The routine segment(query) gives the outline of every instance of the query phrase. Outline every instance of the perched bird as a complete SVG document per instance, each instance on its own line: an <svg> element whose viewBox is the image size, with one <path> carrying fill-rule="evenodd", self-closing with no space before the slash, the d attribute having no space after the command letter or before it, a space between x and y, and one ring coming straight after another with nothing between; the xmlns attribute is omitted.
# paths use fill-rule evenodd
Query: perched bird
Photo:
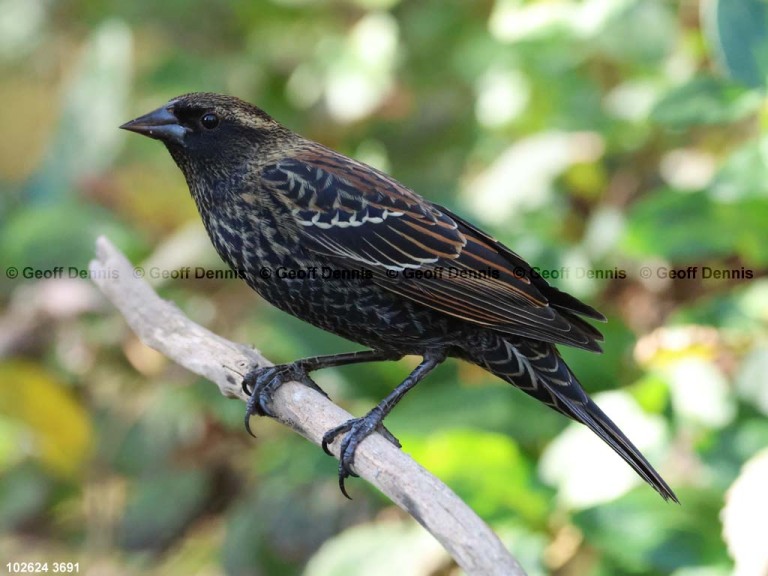
<svg viewBox="0 0 768 576"><path fill-rule="evenodd" d="M353 474L354 451L365 437L378 430L399 446L381 422L408 391L449 356L474 363L563 414L589 427L665 499L678 500L671 489L631 442L586 393L555 347L559 344L600 352L601 333L583 318L605 321L603 314L547 283L517 254L463 218L423 198L384 173L294 133L251 104L229 96L207 93L192 93L175 98L158 109L120 127L162 141L184 175L212 243L223 260L269 303L311 324L365 346L371 350L302 359L286 364L252 370L242 383L250 397L245 418L247 430L251 414L270 415L271 394L285 381L296 380L317 388L308 373L319 369L356 363L398 359L406 355L422 356L422 362L380 403L364 416L353 419L325 433L323 449L340 437L339 485L345 496L344 480Z"/></svg>

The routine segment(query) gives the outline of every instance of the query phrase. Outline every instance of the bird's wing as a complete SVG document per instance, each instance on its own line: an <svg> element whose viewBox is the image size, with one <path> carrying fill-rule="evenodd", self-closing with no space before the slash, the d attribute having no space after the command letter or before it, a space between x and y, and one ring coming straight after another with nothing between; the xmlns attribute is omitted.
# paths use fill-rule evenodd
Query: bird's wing
<svg viewBox="0 0 768 576"><path fill-rule="evenodd" d="M323 148L316 151L307 151L265 167L261 174L262 184L276 193L292 213L311 250L330 258L341 267L366 268L372 271L375 282L384 288L425 306L472 323L512 334L599 351L600 332L577 315L604 319L597 311L549 285L532 271L529 265L512 251L475 227L444 209L430 203L382 173ZM427 277L416 277L421 272L435 272Z"/></svg>

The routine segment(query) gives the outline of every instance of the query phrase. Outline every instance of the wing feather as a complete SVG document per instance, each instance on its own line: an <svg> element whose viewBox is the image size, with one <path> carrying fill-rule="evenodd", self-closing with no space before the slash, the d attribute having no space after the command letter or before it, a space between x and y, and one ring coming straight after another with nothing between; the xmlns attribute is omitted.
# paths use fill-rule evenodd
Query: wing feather
<svg viewBox="0 0 768 576"><path fill-rule="evenodd" d="M324 148L302 150L293 157L266 167L262 172L262 183L277 193L293 216L310 249L341 266L370 266L375 282L383 288L438 311L478 325L517 335L599 351L600 332L578 316L605 319L597 311L569 295L554 288L533 272L525 261L498 241L446 209L430 203L384 174ZM406 269L432 273L421 277L405 274Z"/></svg>

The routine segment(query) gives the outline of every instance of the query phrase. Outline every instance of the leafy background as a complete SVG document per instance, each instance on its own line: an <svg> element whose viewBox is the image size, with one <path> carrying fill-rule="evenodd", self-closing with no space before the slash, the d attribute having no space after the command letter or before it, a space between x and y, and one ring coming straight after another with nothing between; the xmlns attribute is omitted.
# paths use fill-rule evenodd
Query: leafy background
<svg viewBox="0 0 768 576"><path fill-rule="evenodd" d="M532 575L673 574L677 576L766 575L768 402L768 109L764 90L768 73L768 5L763 0L596 0L570 1L354 0L192 1L0 0L0 303L0 561L75 561L92 574L457 574L432 538L360 480L350 482L354 501L343 500L336 486L336 464L318 449L264 418L255 423L256 442L242 431L242 406L141 345L86 278L77 277L92 256L95 236L105 233L146 270L173 271L191 265L220 270L180 174L160 144L117 131L118 125L186 91L225 91L256 103L296 131L388 171L418 192L471 218L553 277L552 281L607 313L604 355L563 350L586 387L648 455L679 494L683 506L666 504L593 436L473 367L450 361L405 400L387 422L409 453L451 486L493 526ZM152 283L192 317L227 338L254 344L275 361L352 349L350 344L317 331L266 306L240 282L158 277ZM334 399L361 415L415 365L409 360L326 372L317 377ZM703 268L738 271L734 278L703 278ZM667 271L696 267L696 278L670 278ZM586 271L623 271L619 278L587 278ZM34 278L61 267L57 278Z"/></svg>

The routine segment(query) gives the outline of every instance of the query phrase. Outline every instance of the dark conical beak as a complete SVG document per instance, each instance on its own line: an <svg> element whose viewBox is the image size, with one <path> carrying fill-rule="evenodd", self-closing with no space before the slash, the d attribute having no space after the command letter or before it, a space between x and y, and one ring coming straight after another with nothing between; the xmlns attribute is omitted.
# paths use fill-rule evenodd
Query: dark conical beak
<svg viewBox="0 0 768 576"><path fill-rule="evenodd" d="M181 125L177 118L169 107L162 107L154 111L121 125L120 128L127 130L155 139L168 143L172 143L180 145L184 145L184 137L188 129Z"/></svg>

